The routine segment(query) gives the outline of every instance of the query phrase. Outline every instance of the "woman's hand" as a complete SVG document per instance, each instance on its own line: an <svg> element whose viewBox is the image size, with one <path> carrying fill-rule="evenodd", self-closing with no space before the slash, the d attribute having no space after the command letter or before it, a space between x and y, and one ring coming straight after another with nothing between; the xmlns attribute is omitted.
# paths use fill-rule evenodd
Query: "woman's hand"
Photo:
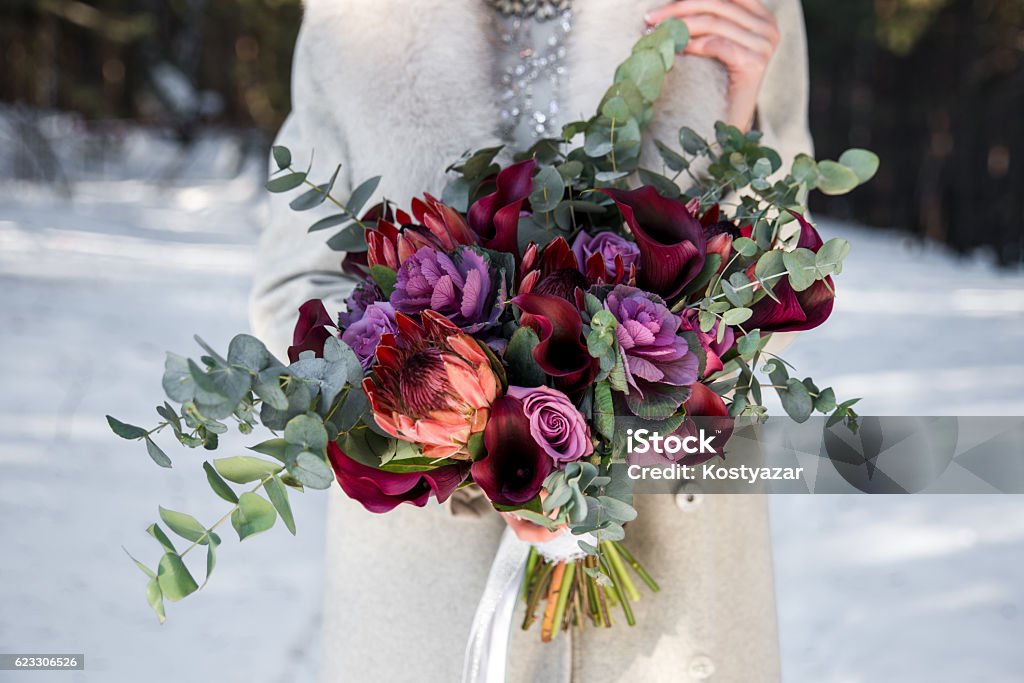
<svg viewBox="0 0 1024 683"><path fill-rule="evenodd" d="M544 527L524 519L512 512L502 512L501 514L507 524L513 531L520 540L530 543L543 543L551 540L562 534L566 530L562 527L555 531L550 531Z"/></svg>
<svg viewBox="0 0 1024 683"><path fill-rule="evenodd" d="M648 13L644 20L652 26L673 17L683 20L688 26L691 40L683 53L719 59L725 66L729 76L727 122L745 131L752 126L756 109L757 98L766 68L779 43L780 36L774 15L767 9L761 0L678 0Z"/></svg>

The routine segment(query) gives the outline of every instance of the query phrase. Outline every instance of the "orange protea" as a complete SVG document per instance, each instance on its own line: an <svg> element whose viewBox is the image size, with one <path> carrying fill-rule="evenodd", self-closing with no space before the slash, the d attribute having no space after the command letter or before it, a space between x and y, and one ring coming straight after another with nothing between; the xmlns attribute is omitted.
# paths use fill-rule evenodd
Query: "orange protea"
<svg viewBox="0 0 1024 683"><path fill-rule="evenodd" d="M441 314L427 310L420 315L420 322L400 313L396 315L397 333L383 335L376 351L377 364L374 368L374 376L365 379L363 384L379 427L393 436L422 446L424 457L470 460L469 444L472 435L483 432L487 422L491 405L499 393L500 383L487 355L474 339L461 331Z"/></svg>

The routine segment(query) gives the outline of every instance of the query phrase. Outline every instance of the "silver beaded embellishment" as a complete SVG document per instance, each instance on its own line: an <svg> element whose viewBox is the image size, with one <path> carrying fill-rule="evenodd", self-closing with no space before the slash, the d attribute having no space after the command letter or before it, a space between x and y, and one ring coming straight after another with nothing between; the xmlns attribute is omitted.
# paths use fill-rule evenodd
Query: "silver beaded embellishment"
<svg viewBox="0 0 1024 683"><path fill-rule="evenodd" d="M503 14L509 16L532 17L542 21L556 16L571 8L571 0L489 0L490 4Z"/></svg>
<svg viewBox="0 0 1024 683"><path fill-rule="evenodd" d="M499 75L501 85L500 108L500 133L502 138L521 149L529 147L534 140L546 137L559 137L560 130L558 97L567 76L566 59L566 43L572 28L572 12L567 9L561 12L556 21L539 22L534 18L521 18L517 16L499 17L499 32L502 50Z"/></svg>

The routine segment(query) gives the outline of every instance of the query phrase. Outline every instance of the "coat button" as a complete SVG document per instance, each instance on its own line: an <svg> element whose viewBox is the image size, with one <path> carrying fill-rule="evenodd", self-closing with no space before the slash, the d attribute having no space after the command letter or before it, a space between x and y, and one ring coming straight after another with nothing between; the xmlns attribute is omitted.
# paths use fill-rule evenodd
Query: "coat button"
<svg viewBox="0 0 1024 683"><path fill-rule="evenodd" d="M690 677L694 680L705 680L710 678L715 672L715 666L713 660L709 657L705 655L697 655L691 659L688 670Z"/></svg>
<svg viewBox="0 0 1024 683"><path fill-rule="evenodd" d="M695 482L688 482L680 487L675 495L675 500L678 507L685 512L693 512L702 504L704 495L700 487Z"/></svg>

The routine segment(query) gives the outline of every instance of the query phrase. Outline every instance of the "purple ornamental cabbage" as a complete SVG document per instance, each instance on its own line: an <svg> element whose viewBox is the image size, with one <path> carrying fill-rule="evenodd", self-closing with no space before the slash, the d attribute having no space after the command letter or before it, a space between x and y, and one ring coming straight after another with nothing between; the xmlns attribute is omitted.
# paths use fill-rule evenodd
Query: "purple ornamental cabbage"
<svg viewBox="0 0 1024 683"><path fill-rule="evenodd" d="M433 310L449 318L455 325L470 333L479 332L495 322L500 314L506 296L503 278L496 276L487 259L472 249L459 249L451 256L425 245L403 262L399 270L391 301L396 311L413 316L425 310Z"/></svg>
<svg viewBox="0 0 1024 683"><path fill-rule="evenodd" d="M628 388L627 405L634 414L647 418L668 417L678 409L688 396L690 385L697 381L699 362L697 355L690 350L686 340L680 335L681 319L666 308L660 298L633 287L618 285L608 294L604 306L617 320L616 334L623 360Z"/></svg>
<svg viewBox="0 0 1024 683"><path fill-rule="evenodd" d="M397 329L394 308L388 302L376 302L367 306L360 319L346 328L340 338L353 349L364 370L368 370L373 362L375 352L383 334L388 333L394 333Z"/></svg>

